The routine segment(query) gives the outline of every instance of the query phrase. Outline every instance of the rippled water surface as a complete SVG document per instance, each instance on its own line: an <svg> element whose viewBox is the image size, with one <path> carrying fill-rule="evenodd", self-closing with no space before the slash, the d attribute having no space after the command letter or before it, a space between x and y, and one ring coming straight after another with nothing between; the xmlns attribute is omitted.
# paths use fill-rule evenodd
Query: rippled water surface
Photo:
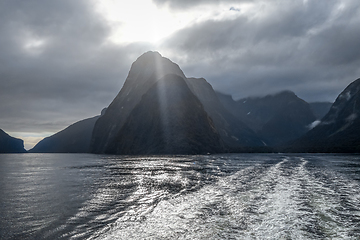
<svg viewBox="0 0 360 240"><path fill-rule="evenodd" d="M142 157L110 156L79 154L2 154L0 158L0 239L360 239L360 156L356 155L260 154L240 154L197 156L160 156Z"/></svg>

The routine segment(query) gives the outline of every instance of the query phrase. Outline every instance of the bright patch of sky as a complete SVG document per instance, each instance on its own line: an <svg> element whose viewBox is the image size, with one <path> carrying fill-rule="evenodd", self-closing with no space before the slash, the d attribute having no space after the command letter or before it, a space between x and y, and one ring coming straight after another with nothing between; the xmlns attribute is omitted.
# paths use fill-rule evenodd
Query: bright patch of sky
<svg viewBox="0 0 360 240"><path fill-rule="evenodd" d="M204 5L184 11L170 11L166 6L162 7L158 7L150 0L115 1L113 0L104 0L95 2L97 10L111 26L112 32L108 39L110 42L118 44L126 44L134 42L146 42L156 44L177 31L188 26L209 20L219 20L235 18L247 10L251 8L251 4L219 4L214 7L214 5Z"/></svg>
<svg viewBox="0 0 360 240"><path fill-rule="evenodd" d="M32 148L40 141L44 138L49 136L53 134L53 133L48 132L42 133L36 133L18 132L7 132L9 135L13 137L22 139L24 142L24 147L26 150L30 150Z"/></svg>

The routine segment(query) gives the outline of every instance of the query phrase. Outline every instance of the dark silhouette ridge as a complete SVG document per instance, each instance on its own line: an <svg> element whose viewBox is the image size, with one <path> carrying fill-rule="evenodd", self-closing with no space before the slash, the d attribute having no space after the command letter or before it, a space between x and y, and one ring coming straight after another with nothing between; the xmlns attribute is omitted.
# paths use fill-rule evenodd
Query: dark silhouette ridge
<svg viewBox="0 0 360 240"><path fill-rule="evenodd" d="M127 120L117 135L114 141L107 150L106 153L123 154L201 154L223 152L225 151L222 141L211 119L205 111L203 106L196 96L193 94L182 77L174 74L168 74L158 81L143 95L141 100L130 114Z"/></svg>
<svg viewBox="0 0 360 240"><path fill-rule="evenodd" d="M16 138L12 137L5 132L1 129L0 130L0 153L26 153L26 149L25 151L24 146L23 140Z"/></svg>
<svg viewBox="0 0 360 240"><path fill-rule="evenodd" d="M89 153L90 149L90 144L92 133L95 123L99 117L98 115L94 117L90 118L79 121L73 124L61 131L51 136L47 137L42 140L31 149L28 151L31 153Z"/></svg>

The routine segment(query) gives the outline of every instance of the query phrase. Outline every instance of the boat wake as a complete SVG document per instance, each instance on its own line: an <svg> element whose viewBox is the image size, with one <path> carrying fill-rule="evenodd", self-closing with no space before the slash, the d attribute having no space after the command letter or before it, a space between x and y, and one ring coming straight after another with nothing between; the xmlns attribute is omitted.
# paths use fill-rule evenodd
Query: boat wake
<svg viewBox="0 0 360 240"><path fill-rule="evenodd" d="M191 167L186 163L176 162L185 166L174 166L171 173L163 168L162 173L137 175L135 190L123 201L130 203L123 211L107 212L108 216L98 215L99 220L103 220L111 216L115 221L93 234L89 239L358 239L360 235L360 187L358 182L350 179L337 172L322 168L312 164L313 159L308 160L303 157L291 157L285 156L277 161L270 161L245 167L229 174L222 174L220 167L214 165L202 173L201 168ZM103 192L90 201L79 214L88 212L89 206L94 206L94 201L109 205ZM180 171L187 167L186 175ZM74 239L80 235L73 235ZM219 172L215 175L217 168Z"/></svg>

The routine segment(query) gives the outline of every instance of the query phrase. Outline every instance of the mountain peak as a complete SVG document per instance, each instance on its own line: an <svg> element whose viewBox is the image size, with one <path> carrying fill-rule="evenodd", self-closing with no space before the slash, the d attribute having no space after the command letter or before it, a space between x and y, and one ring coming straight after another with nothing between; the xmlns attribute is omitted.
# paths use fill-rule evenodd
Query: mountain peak
<svg viewBox="0 0 360 240"><path fill-rule="evenodd" d="M280 96L282 95L287 96L296 96L296 94L292 91L288 90L285 90L281 91L275 94L272 95L275 96Z"/></svg>
<svg viewBox="0 0 360 240"><path fill-rule="evenodd" d="M155 51L149 51L142 54L142 55L137 58L137 60L147 59L152 58L161 58L162 56L159 52Z"/></svg>
<svg viewBox="0 0 360 240"><path fill-rule="evenodd" d="M121 128L129 115L134 108L140 101L142 96L148 91L150 87L160 79L168 74L174 74L179 76L185 80L186 78L184 74L178 65L167 58L161 56L161 54L157 52L153 52L149 51L140 56L132 65L127 78L122 88L119 93L115 98L106 111L95 124L91 148L93 152L104 152L108 144L113 141L116 134Z"/></svg>

